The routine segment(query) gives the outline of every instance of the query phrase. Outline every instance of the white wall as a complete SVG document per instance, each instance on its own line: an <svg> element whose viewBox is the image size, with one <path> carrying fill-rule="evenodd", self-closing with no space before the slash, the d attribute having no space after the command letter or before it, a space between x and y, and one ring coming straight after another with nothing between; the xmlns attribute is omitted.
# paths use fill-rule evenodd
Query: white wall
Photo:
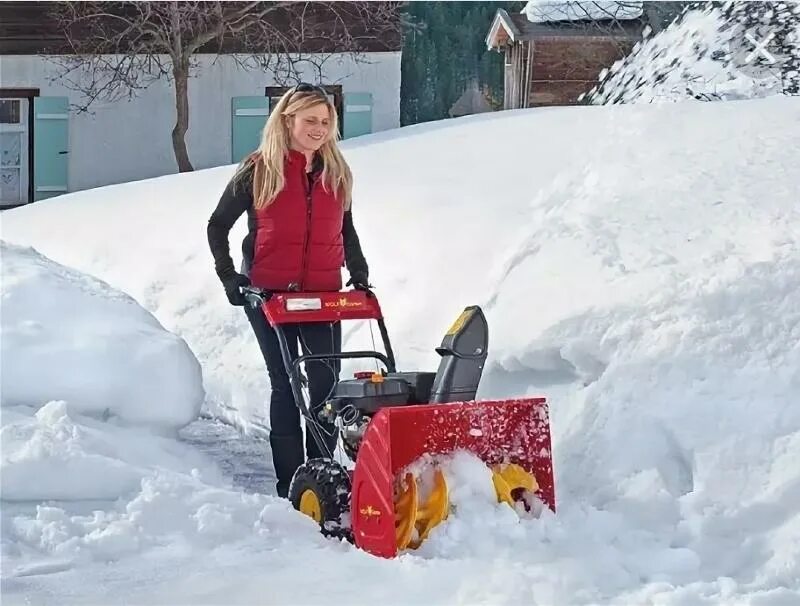
<svg viewBox="0 0 800 606"><path fill-rule="evenodd" d="M178 171L170 139L175 117L173 88L165 81L158 81L134 98L111 103L98 101L92 106L93 115L71 113L70 123L69 185L70 191L164 175ZM229 164L231 156L231 97L264 95L264 87L276 84L271 75L262 71L247 71L237 68L231 57L198 56L200 67L189 83L190 124L186 139L191 161L196 169ZM371 92L373 96L373 128L374 132L399 127L400 76L401 52L369 53L366 60L355 61L349 56L333 56L325 64L325 83L341 84L344 92ZM81 96L50 79L58 73L56 65L46 58L35 56L0 56L0 88L29 87L39 88L41 96L66 96L77 102Z"/></svg>

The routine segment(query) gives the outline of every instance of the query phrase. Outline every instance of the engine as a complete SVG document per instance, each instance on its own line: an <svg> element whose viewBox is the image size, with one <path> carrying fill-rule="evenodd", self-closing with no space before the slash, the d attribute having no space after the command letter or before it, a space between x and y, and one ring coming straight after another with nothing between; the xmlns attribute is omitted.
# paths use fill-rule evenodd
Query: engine
<svg viewBox="0 0 800 606"><path fill-rule="evenodd" d="M479 306L468 306L459 316L447 332L436 352L442 357L437 371L394 372L390 373L369 371L356 373L353 379L339 380L323 411L324 416L337 422L346 454L354 460L361 440L371 417L383 407L466 401L474 400L478 387L487 355L488 343L488 324Z"/></svg>

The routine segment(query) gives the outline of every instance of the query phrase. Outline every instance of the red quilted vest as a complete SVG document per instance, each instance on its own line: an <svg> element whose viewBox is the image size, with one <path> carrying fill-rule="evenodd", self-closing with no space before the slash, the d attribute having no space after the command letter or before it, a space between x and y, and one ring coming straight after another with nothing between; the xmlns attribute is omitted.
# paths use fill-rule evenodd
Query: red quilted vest
<svg viewBox="0 0 800 606"><path fill-rule="evenodd" d="M320 177L316 177L310 188L305 168L307 162L303 153L291 150L286 160L284 172L285 187L268 206L255 211L257 225L250 279L253 285L271 290L337 291L342 289L341 269L344 263L344 253L342 231L344 207L340 197L330 190L326 191Z"/></svg>

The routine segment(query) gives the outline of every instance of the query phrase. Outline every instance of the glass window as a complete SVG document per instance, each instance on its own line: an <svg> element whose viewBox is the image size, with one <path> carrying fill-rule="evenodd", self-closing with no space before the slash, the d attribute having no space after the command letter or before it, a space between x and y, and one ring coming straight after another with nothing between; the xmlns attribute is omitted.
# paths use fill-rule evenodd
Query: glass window
<svg viewBox="0 0 800 606"><path fill-rule="evenodd" d="M2 99L0 102L0 123L7 124L19 124L21 119L21 100L17 99Z"/></svg>
<svg viewBox="0 0 800 606"><path fill-rule="evenodd" d="M22 152L21 148L22 136L18 133L0 133L0 166L20 167L21 163Z"/></svg>

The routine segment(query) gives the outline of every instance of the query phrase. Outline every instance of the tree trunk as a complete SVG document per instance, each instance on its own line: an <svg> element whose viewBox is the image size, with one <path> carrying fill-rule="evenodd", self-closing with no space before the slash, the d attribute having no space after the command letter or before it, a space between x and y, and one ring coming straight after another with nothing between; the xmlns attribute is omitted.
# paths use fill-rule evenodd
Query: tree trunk
<svg viewBox="0 0 800 606"><path fill-rule="evenodd" d="M176 113L176 122L172 132L172 138L173 148L179 172L190 172L194 170L188 155L185 139L189 124L188 83L188 61L184 66L183 62L173 62L173 71L175 91Z"/></svg>

